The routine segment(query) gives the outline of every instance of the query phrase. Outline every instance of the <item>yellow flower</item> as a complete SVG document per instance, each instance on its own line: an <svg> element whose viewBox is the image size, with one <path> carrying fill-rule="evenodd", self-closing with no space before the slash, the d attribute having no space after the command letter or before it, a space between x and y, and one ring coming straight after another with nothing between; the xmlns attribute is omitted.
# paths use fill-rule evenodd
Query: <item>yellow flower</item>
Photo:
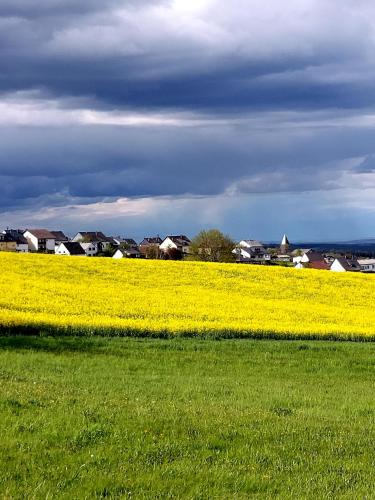
<svg viewBox="0 0 375 500"><path fill-rule="evenodd" d="M96 259L29 254L25 255L0 253L0 330L9 331L35 330L42 333L123 335L139 334L153 336L188 334L245 337L277 336L291 338L296 337L375 338L375 276L352 273L337 274L326 271L305 270L297 271L285 268L190 262Z"/></svg>

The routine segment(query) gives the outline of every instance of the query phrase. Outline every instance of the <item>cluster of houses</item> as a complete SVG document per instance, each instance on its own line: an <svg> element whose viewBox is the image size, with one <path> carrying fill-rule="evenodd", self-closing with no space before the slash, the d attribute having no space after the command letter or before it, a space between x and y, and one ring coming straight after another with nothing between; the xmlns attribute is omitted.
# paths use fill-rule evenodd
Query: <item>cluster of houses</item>
<svg viewBox="0 0 375 500"><path fill-rule="evenodd" d="M367 258L355 258L347 256L344 254L319 252L313 249L301 248L294 248L293 250L288 238L285 234L279 247L266 248L262 243L256 240L242 240L234 251L237 255L237 262L256 264L262 264L283 263L297 269L309 268L321 270L328 270L336 272L356 272L375 273L375 259Z"/></svg>
<svg viewBox="0 0 375 500"><path fill-rule="evenodd" d="M78 232L73 238L69 238L61 231L53 231L45 229L6 229L0 233L0 251L52 253L58 255L94 257L100 255L111 255L114 259L130 258L183 258L189 255L191 241L186 235L169 235L162 239L158 236L146 237L138 244L134 239L108 236L101 232ZM270 265L274 264L290 266L299 269L308 268L341 272L356 272L375 273L375 259L349 257L343 254L323 253L312 249L292 247L286 235L284 235L280 245L267 247L257 240L241 240L232 251L237 263Z"/></svg>
<svg viewBox="0 0 375 500"><path fill-rule="evenodd" d="M0 233L0 251L7 251L25 253L29 252L52 253L57 255L80 256L92 257L105 254L109 250L114 258L155 258L172 251L180 252L182 257L189 253L190 239L183 235L171 235L162 239L158 236L144 238L139 245L133 238L126 238L106 236L103 232L78 232L73 238L69 238L61 231L55 231L44 229L29 229L25 230L13 229L6 229Z"/></svg>

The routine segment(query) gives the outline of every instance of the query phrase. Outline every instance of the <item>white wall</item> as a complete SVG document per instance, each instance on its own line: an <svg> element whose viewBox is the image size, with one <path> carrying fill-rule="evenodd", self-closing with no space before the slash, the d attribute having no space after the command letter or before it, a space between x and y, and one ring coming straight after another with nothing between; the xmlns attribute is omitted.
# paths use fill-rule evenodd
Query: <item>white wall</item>
<svg viewBox="0 0 375 500"><path fill-rule="evenodd" d="M332 264L330 269L331 271L340 272L346 272L346 270L345 270L337 259L335 259L335 260Z"/></svg>
<svg viewBox="0 0 375 500"><path fill-rule="evenodd" d="M167 249L172 248L177 249L177 245L169 238L167 238L160 244L159 248L164 251L169 250Z"/></svg>
<svg viewBox="0 0 375 500"><path fill-rule="evenodd" d="M55 239L46 239L46 250L49 251L54 252L55 248Z"/></svg>
<svg viewBox="0 0 375 500"><path fill-rule="evenodd" d="M113 258L118 259L124 258L124 256L121 250L117 250L113 256Z"/></svg>
<svg viewBox="0 0 375 500"><path fill-rule="evenodd" d="M375 259L361 259L358 261L361 267L361 270L364 272L375 272Z"/></svg>
<svg viewBox="0 0 375 500"><path fill-rule="evenodd" d="M307 253L304 253L301 259L302 264L303 263L307 263L311 261L310 260L309 257Z"/></svg>
<svg viewBox="0 0 375 500"><path fill-rule="evenodd" d="M17 250L15 250L19 253L27 253L29 252L29 248L28 244L24 244L20 243L22 244L17 244Z"/></svg>
<svg viewBox="0 0 375 500"><path fill-rule="evenodd" d="M27 230L24 234L24 236L27 240L28 242L28 246L31 252L32 251L38 251L38 239L28 231Z"/></svg>
<svg viewBox="0 0 375 500"><path fill-rule="evenodd" d="M85 252L88 257L96 255L98 252L98 248L96 243L82 242L80 242L81 245Z"/></svg>
<svg viewBox="0 0 375 500"><path fill-rule="evenodd" d="M55 249L55 254L60 255L70 255L70 252L66 249L65 245L61 243Z"/></svg>

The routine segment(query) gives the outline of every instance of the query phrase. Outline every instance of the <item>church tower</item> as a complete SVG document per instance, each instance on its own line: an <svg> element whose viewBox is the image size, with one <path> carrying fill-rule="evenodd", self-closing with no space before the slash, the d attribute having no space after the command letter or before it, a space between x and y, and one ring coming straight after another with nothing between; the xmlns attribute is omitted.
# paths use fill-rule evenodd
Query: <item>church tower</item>
<svg viewBox="0 0 375 500"><path fill-rule="evenodd" d="M280 249L282 254L287 254L289 250L290 244L288 238L286 234L284 234L284 235L281 242Z"/></svg>

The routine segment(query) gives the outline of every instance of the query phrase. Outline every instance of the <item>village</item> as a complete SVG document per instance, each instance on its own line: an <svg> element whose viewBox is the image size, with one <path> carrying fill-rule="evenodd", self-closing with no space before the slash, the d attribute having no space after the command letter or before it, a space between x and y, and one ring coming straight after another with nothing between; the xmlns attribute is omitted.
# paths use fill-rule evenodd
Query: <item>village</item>
<svg viewBox="0 0 375 500"><path fill-rule="evenodd" d="M100 231L80 231L70 239L62 230L33 229L7 229L0 231L0 251L24 253L44 253L65 256L88 257L110 257L116 259L129 258L142 259L188 260L204 260L199 258L195 259L191 251L191 241L186 235L169 235L162 238L158 236L146 237L138 244L135 239L109 236ZM285 233L279 245L266 245L256 239L245 239L238 242L231 251L233 262L241 264L266 265L276 265L301 269L307 268L337 272L352 272L375 273L375 259L346 252L323 252L313 248L300 248L290 243ZM203 253L209 253L211 249L205 248ZM200 248L198 254L203 252Z"/></svg>

